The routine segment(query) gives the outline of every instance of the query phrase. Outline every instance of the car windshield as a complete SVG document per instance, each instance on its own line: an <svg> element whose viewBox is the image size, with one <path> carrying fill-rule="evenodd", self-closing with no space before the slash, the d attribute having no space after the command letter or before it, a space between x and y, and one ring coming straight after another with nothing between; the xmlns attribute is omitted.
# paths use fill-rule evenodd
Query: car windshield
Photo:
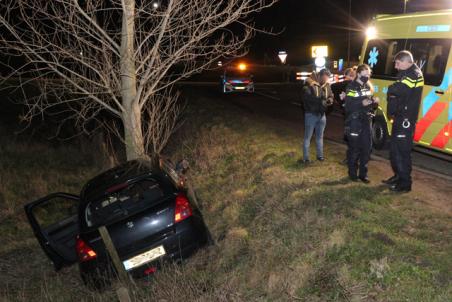
<svg viewBox="0 0 452 302"><path fill-rule="evenodd" d="M164 194L159 184L153 179L147 179L127 185L116 185L111 188L119 187L120 188L109 194L105 195L101 198L88 204L85 210L86 223L88 227L92 227L102 225L114 220L126 217L152 205L163 197Z"/></svg>

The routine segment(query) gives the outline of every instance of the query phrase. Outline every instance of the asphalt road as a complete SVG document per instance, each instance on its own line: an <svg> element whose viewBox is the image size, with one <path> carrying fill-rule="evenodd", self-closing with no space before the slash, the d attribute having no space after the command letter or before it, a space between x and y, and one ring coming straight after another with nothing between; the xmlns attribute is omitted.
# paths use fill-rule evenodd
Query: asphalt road
<svg viewBox="0 0 452 302"><path fill-rule="evenodd" d="M257 84L255 94L229 94L225 95L219 92L218 84L214 83L185 83L186 89L194 85L198 87L194 90L190 91L204 96L215 101L222 101L241 108L247 112L275 119L288 127L300 129L300 136L303 128L303 116L300 104L300 88L299 84L292 83L288 84ZM439 158L430 154L425 154L423 148L419 148L419 150L415 149L412 154L413 164L416 169L452 180L452 155L445 158ZM343 118L341 113L337 111L333 111L327 118L327 124L325 132L325 138L334 142L343 144ZM387 159L389 158L389 150L386 148L382 150L374 150L372 154L376 157Z"/></svg>

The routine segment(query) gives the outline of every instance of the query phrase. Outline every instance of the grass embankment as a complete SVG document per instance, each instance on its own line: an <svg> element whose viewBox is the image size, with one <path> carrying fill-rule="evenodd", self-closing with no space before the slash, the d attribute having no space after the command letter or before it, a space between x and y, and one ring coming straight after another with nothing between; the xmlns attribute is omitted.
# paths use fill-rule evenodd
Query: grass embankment
<svg viewBox="0 0 452 302"><path fill-rule="evenodd" d="M327 161L306 166L296 164L299 155L299 139L293 131L271 126L264 121L223 105L196 100L188 108L184 132L179 134L173 144L173 158L187 157L191 163L192 177L203 213L217 244L198 253L182 266L168 266L149 282L139 281L133 291L134 299L153 301L443 301L450 301L452 297L451 273L452 267L452 217L428 207L412 194L392 195L382 186L347 182L345 168L340 163L344 155L337 146L326 144ZM21 210L25 202L52 191L77 191L87 178L97 173L95 161L87 156L81 156L75 147L56 148L33 143L6 142L1 144L0 177L2 185L0 267L1 298L13 301L110 301L115 295L111 290L97 295L82 286L75 267L59 273L53 272L36 242Z"/></svg>

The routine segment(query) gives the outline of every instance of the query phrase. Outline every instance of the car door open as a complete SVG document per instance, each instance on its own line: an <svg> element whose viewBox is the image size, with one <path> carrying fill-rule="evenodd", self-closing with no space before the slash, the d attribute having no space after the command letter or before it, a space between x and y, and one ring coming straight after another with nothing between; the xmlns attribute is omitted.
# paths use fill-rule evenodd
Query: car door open
<svg viewBox="0 0 452 302"><path fill-rule="evenodd" d="M66 193L54 193L23 206L30 224L37 239L45 253L53 263L56 271L65 266L68 266L78 261L75 249L76 237L79 232L78 212L79 202L79 196Z"/></svg>

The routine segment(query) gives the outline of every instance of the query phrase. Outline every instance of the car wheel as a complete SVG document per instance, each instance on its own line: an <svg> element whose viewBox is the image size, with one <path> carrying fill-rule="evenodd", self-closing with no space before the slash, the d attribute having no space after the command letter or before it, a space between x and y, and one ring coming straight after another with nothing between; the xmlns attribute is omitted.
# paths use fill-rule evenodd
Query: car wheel
<svg viewBox="0 0 452 302"><path fill-rule="evenodd" d="M380 116L381 117L376 117L373 123L372 128L372 139L374 148L378 150L383 149L387 141L388 137L387 125L385 119Z"/></svg>

